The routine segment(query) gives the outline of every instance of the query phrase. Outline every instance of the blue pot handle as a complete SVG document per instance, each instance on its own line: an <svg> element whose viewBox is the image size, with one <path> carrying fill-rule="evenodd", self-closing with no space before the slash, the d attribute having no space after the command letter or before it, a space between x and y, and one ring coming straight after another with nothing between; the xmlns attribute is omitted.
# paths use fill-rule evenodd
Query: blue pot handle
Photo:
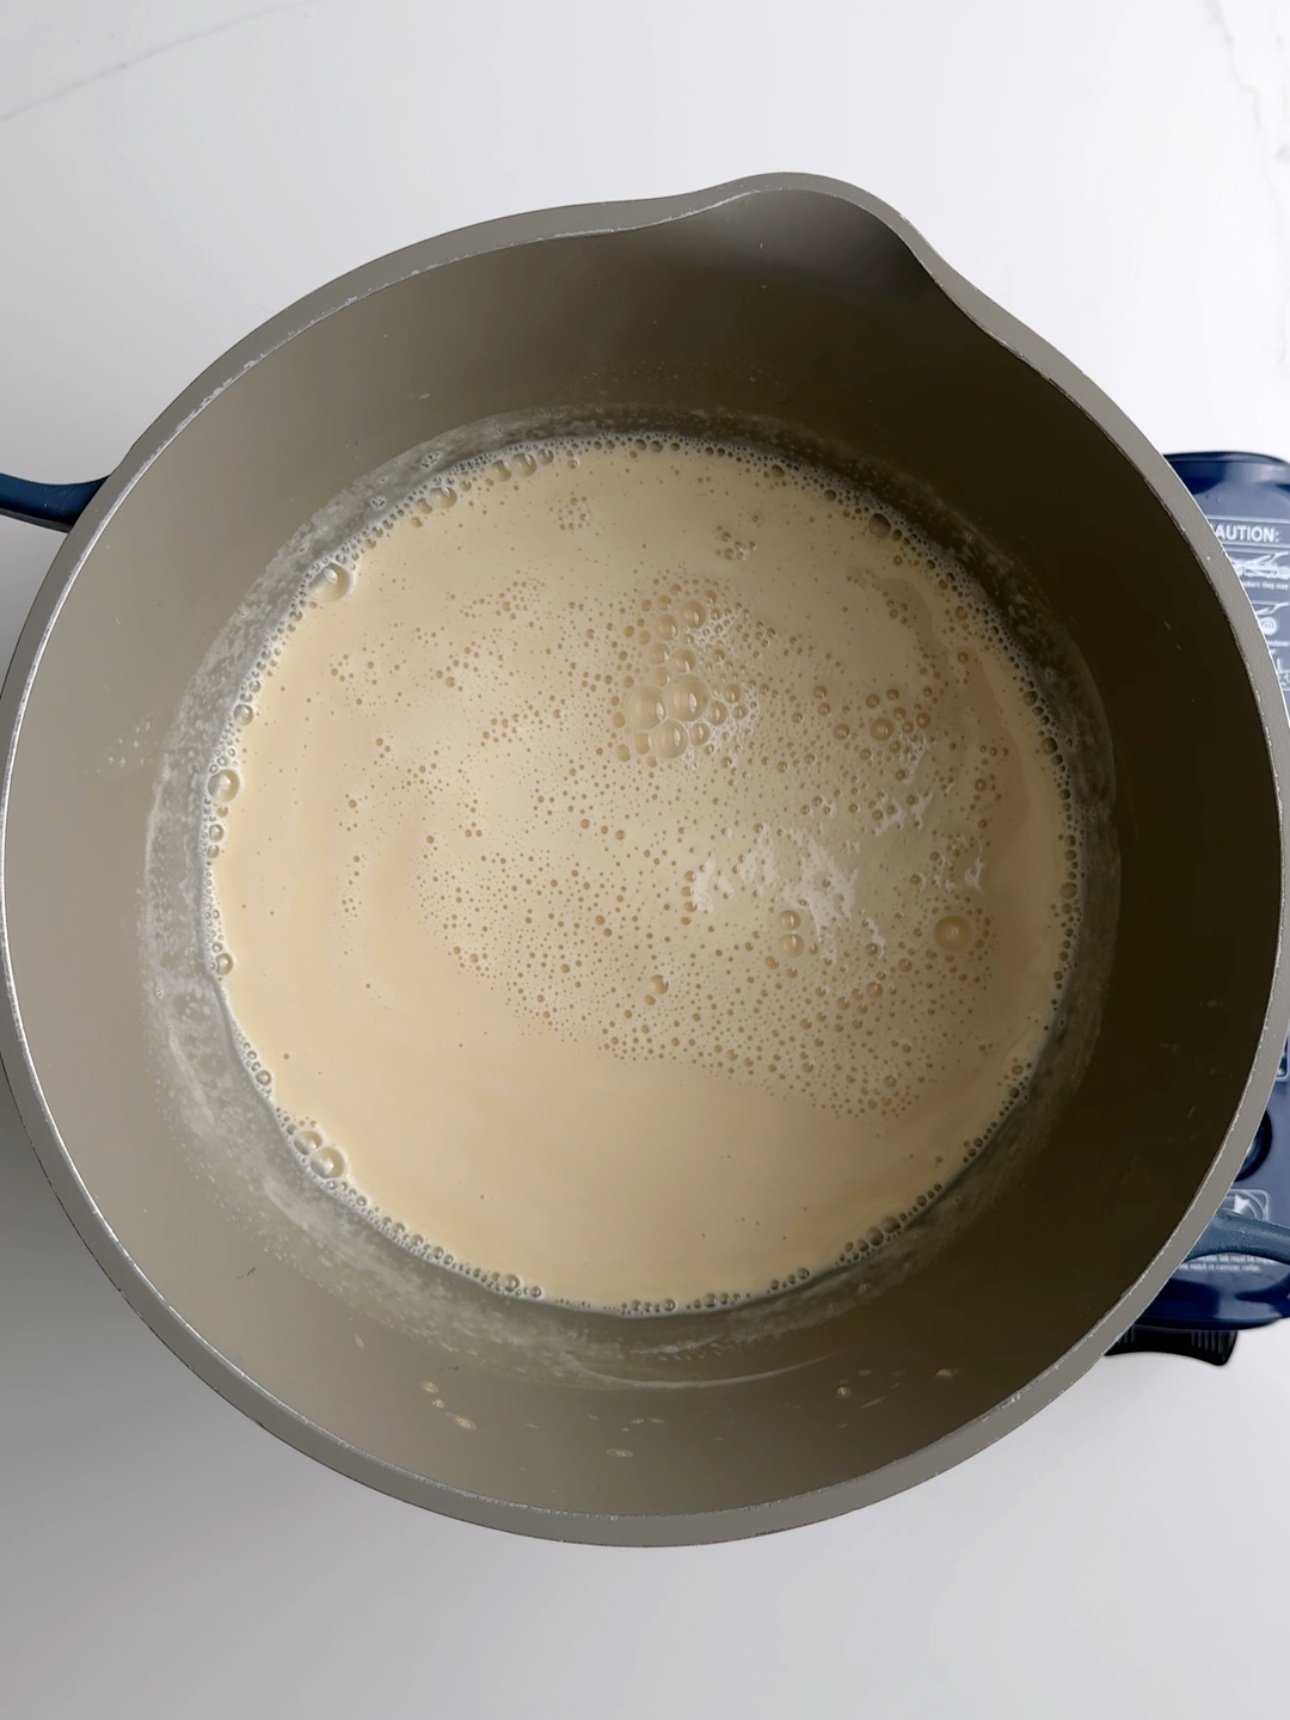
<svg viewBox="0 0 1290 1720"><path fill-rule="evenodd" d="M71 528L105 480L99 479L77 484L62 485L37 483L0 473L0 514L63 532Z"/></svg>
<svg viewBox="0 0 1290 1720"><path fill-rule="evenodd" d="M1193 1260L1220 1254L1237 1254L1264 1259L1290 1266L1290 1227L1223 1210L1217 1213L1186 1259Z"/></svg>

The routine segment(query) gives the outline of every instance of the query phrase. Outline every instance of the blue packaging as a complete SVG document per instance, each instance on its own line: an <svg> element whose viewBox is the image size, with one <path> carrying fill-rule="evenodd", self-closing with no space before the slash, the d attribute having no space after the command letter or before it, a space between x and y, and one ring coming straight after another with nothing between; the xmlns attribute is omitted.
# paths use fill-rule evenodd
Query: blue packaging
<svg viewBox="0 0 1290 1720"><path fill-rule="evenodd" d="M1266 455L1237 452L1208 452L1169 455L1170 463L1190 489L1236 569L1269 646L1285 696L1290 703L1290 464ZM1244 1255L1218 1255L1189 1262L1178 1270L1123 1343L1124 1349L1172 1349L1216 1362L1228 1359L1236 1331L1273 1322L1290 1314L1290 1273L1285 1266ZM1234 1185L1222 1203L1226 1211L1290 1225L1290 1056L1284 1051L1264 1117Z"/></svg>

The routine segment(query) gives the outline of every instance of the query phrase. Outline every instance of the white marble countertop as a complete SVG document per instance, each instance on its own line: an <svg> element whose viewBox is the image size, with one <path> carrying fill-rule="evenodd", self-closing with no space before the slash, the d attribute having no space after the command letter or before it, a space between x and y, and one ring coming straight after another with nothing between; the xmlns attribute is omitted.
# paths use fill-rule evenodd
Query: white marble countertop
<svg viewBox="0 0 1290 1720"><path fill-rule="evenodd" d="M1290 455L1290 5L1273 0L796 0L661 0L626 10L594 0L495 0L474 9L433 0L118 0L10 1L0 12L0 468L59 480L102 474L190 376L264 316L349 266L434 231L523 207L673 191L775 167L817 171L862 183L902 209L957 267L1082 364L1162 447L1249 447ZM1281 1646L1290 1520L1290 1326L1246 1337L1224 1371L1152 1356L1103 1363L1039 1418L954 1473L860 1515L762 1542L680 1551L613 1551L529 1543L437 1519L355 1486L273 1441L199 1384L127 1311L64 1222L6 1109L0 1147L0 1711L19 1720L79 1714L212 1720L229 1716L689 1717L1058 1720L1271 1716L1290 1703L1290 1662ZM55 543L35 530L0 521L0 649L5 652Z"/></svg>

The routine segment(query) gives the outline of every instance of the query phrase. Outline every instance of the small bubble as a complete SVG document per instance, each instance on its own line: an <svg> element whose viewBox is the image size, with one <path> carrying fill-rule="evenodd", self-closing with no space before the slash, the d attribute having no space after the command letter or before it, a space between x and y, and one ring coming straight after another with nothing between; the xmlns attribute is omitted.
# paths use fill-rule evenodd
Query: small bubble
<svg viewBox="0 0 1290 1720"><path fill-rule="evenodd" d="M221 977L225 977L232 971L234 964L232 956L226 951L220 951L216 956L214 962L215 971Z"/></svg>
<svg viewBox="0 0 1290 1720"><path fill-rule="evenodd" d="M957 915L946 915L938 921L934 933L936 940L942 948L950 952L958 951L966 947L971 935L971 927L967 920Z"/></svg>
<svg viewBox="0 0 1290 1720"><path fill-rule="evenodd" d="M219 802L231 801L237 794L241 785L239 776L233 770L223 769L211 776L208 782L208 792L213 799Z"/></svg>
<svg viewBox="0 0 1290 1720"><path fill-rule="evenodd" d="M322 602L336 602L348 595L354 587L356 578L354 570L337 562L326 564L313 588L313 594L316 600Z"/></svg>
<svg viewBox="0 0 1290 1720"><path fill-rule="evenodd" d="M694 721L703 715L708 703L707 687L697 675L683 674L668 685L663 699L671 716L682 721Z"/></svg>
<svg viewBox="0 0 1290 1720"><path fill-rule="evenodd" d="M633 687L626 697L626 719L636 730L648 730L662 722L667 713L662 696L656 689L648 687Z"/></svg>
<svg viewBox="0 0 1290 1720"><path fill-rule="evenodd" d="M314 1152L308 1162L311 1169L323 1180L333 1180L341 1176L346 1171L344 1155L335 1146L325 1146Z"/></svg>
<svg viewBox="0 0 1290 1720"><path fill-rule="evenodd" d="M688 744L688 736L683 726L675 720L670 720L658 726L653 732L651 738L652 750L657 757L668 760L678 757L685 751Z"/></svg>

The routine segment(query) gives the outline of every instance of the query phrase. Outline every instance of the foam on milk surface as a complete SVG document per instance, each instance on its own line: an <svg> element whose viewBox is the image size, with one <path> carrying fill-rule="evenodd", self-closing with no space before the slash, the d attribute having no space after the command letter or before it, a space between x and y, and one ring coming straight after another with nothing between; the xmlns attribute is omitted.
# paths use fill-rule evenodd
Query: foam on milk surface
<svg viewBox="0 0 1290 1720"><path fill-rule="evenodd" d="M979 591L909 525L830 476L744 448L626 435L525 445L454 468L399 505L383 531L320 570L242 696L211 780L211 879L219 971L253 1071L308 1165L416 1246L505 1288L593 1304L667 1308L766 1292L827 1267L906 1221L974 1154L1024 1087L1056 1014L1076 929L1079 859L1065 768L1037 692Z"/></svg>

